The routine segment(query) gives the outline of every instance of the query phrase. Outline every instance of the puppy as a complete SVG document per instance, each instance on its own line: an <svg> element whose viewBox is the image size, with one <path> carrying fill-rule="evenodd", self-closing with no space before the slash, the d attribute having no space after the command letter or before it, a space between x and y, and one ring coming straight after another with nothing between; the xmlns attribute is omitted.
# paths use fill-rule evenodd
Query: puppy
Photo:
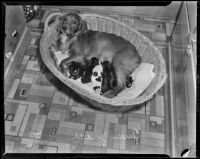
<svg viewBox="0 0 200 159"><path fill-rule="evenodd" d="M96 58L91 58L91 60L86 60L86 62L85 67L86 65L85 70L82 77L81 78L81 82L83 83L87 83L91 82L91 78L93 70L93 68L99 64L99 60Z"/></svg>
<svg viewBox="0 0 200 159"><path fill-rule="evenodd" d="M69 78L71 78L75 80L83 76L84 73L86 68L85 68L84 64L83 66L80 62L76 62L75 61L71 62L71 63L69 67Z"/></svg>
<svg viewBox="0 0 200 159"><path fill-rule="evenodd" d="M107 94L106 92L106 97L111 98L115 96L120 92L126 87L126 77L132 73L140 64L141 62L141 58L138 53L135 47L128 41L121 37L114 34L107 33L103 32L88 30L86 30L76 36L76 39L72 41L69 45L69 51L71 56L69 58L65 59L61 62L60 67L64 67L67 68L69 63L72 61L83 62L84 64L85 60L83 59L90 59L93 57L100 59L103 61L109 61L113 66L116 76L117 81L114 90L110 90Z"/></svg>
<svg viewBox="0 0 200 159"><path fill-rule="evenodd" d="M116 87L117 83L116 74L115 74L113 66L107 61L105 61L102 63L103 69L102 78L102 82L101 95L109 91L109 90L113 90Z"/></svg>
<svg viewBox="0 0 200 159"><path fill-rule="evenodd" d="M102 64L103 68L102 79L102 83L101 94L104 94L105 96L106 92L108 92L110 90L116 89L115 88L117 85L117 81L115 72L113 67L108 61L104 61ZM133 81L131 76L127 76L126 79L126 87L128 88L132 86L132 83Z"/></svg>
<svg viewBox="0 0 200 159"><path fill-rule="evenodd" d="M93 89L95 92L95 93L100 94L101 94L102 79L103 70L102 61L100 61L99 60L98 65L95 66L92 71L91 82Z"/></svg>
<svg viewBox="0 0 200 159"><path fill-rule="evenodd" d="M82 20L80 16L75 13L71 13L67 14L64 14L64 15L60 17L60 21L58 25L57 30L59 37L57 41L57 45L63 52L67 50L68 48L68 46L71 40L73 40L74 37L75 39L77 35L82 33L83 31L87 30L87 24Z"/></svg>

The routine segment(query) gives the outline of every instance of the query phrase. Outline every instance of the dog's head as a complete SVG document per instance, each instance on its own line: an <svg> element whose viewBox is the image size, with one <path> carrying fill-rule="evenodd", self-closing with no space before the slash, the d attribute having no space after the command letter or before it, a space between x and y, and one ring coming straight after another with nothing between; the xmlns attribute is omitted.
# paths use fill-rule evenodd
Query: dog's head
<svg viewBox="0 0 200 159"><path fill-rule="evenodd" d="M69 78L71 78L75 80L79 78L83 75L84 69L83 65L79 62L76 62L74 61L70 63L69 68L69 74L70 74Z"/></svg>
<svg viewBox="0 0 200 159"><path fill-rule="evenodd" d="M67 13L69 14L64 14L60 19L60 33L63 33L70 37L72 37L86 30L87 30L87 26L86 22L84 22L78 14L74 13Z"/></svg>
<svg viewBox="0 0 200 159"><path fill-rule="evenodd" d="M99 61L99 64L94 67L92 71L92 75L91 80L93 88L95 91L96 92L100 94L101 92L102 78L103 70L102 63L103 62Z"/></svg>

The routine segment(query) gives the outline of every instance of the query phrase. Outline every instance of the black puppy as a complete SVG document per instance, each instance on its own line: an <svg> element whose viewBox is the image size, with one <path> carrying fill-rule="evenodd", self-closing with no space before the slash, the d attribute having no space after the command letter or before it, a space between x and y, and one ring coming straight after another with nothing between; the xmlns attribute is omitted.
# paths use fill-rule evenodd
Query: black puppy
<svg viewBox="0 0 200 159"><path fill-rule="evenodd" d="M95 66L99 64L99 60L97 58L93 57L93 58L90 59L92 60L85 60L86 66L85 65L85 70L81 79L82 84L83 83L87 83L91 82L91 78L93 69Z"/></svg>
<svg viewBox="0 0 200 159"><path fill-rule="evenodd" d="M114 70L112 66L108 61L104 61L102 64L103 69L102 80L101 90L101 94L103 94L108 91L113 89L116 85L116 76L114 72Z"/></svg>
<svg viewBox="0 0 200 159"><path fill-rule="evenodd" d="M102 64L103 68L102 81L101 91L101 95L109 91L114 89L117 85L117 81L116 76L113 65L108 62L109 61L104 61ZM126 87L128 88L132 86L132 83L133 81L131 76L127 76L126 79Z"/></svg>
<svg viewBox="0 0 200 159"><path fill-rule="evenodd" d="M71 78L75 80L83 76L84 73L86 68L84 64L83 66L80 62L76 62L74 61L70 63L69 68L69 78Z"/></svg>

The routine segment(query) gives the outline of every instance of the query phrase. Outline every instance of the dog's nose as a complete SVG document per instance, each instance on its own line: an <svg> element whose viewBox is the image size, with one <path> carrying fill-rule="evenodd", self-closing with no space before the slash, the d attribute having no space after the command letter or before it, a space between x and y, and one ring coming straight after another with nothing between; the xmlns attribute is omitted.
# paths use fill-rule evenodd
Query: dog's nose
<svg viewBox="0 0 200 159"><path fill-rule="evenodd" d="M96 81L101 82L101 78L102 80L101 76L98 76L98 78L96 78Z"/></svg>

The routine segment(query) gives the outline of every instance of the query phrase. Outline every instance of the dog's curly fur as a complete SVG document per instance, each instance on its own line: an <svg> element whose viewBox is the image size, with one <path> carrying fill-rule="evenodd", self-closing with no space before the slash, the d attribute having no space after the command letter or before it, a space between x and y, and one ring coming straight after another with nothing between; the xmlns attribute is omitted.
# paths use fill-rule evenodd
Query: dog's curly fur
<svg viewBox="0 0 200 159"><path fill-rule="evenodd" d="M69 58L65 59L61 62L60 67L63 68L67 69L70 62L75 61L85 63L86 60L95 57L102 60L103 61L109 61L109 63L113 66L116 76L117 81L116 83L116 87L112 90L111 90L104 94L105 96L109 98L113 98L115 96L120 92L126 87L127 76L131 74L140 64L141 62L141 58L138 53L136 48L128 41L121 37L114 34L96 31L88 30L83 30L85 31L81 31L77 34L75 39L70 42L68 49L70 51L70 55L71 55ZM64 25L60 28L66 29L65 27L67 22L65 23L61 23ZM68 36L67 31L64 30L64 34L65 32ZM68 15L63 16L68 18ZM78 15L74 16L77 17ZM76 18L71 18L74 19Z"/></svg>
<svg viewBox="0 0 200 159"><path fill-rule="evenodd" d="M74 37L74 41L75 40L77 36L86 30L87 30L87 25L85 21L83 21L79 15L75 13L67 13L69 14L64 14L64 15L60 17L59 22L57 29L57 30L59 37L57 41L57 45L60 50L65 51L67 50L70 43L71 42L72 42Z"/></svg>

